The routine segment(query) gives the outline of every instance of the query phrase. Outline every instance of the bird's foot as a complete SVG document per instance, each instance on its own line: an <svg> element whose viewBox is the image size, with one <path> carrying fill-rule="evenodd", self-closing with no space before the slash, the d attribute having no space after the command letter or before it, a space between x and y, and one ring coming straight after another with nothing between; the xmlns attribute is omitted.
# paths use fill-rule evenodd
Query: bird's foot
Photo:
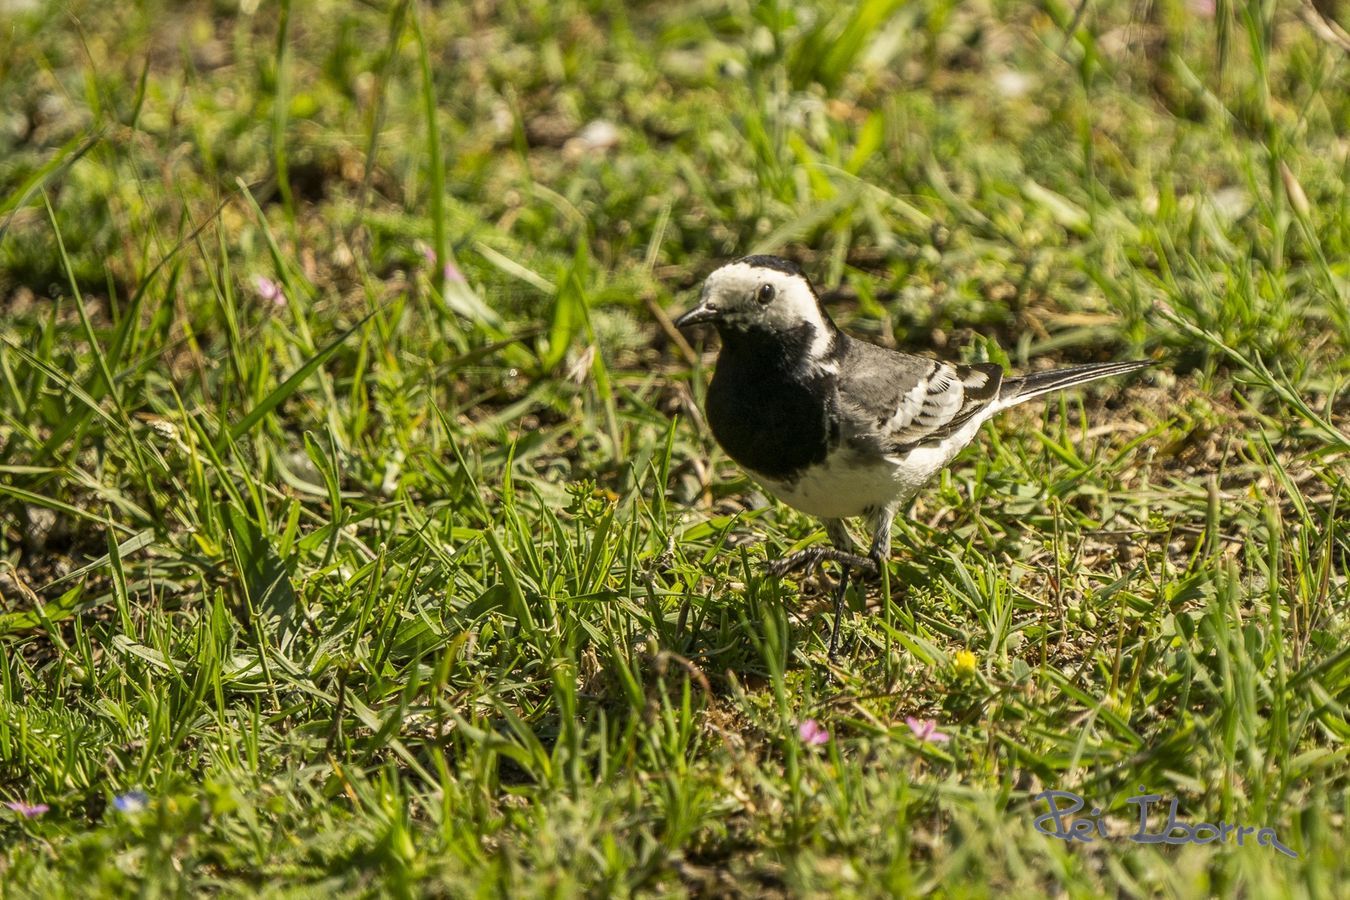
<svg viewBox="0 0 1350 900"><path fill-rule="evenodd" d="M781 558L767 562L762 569L765 573L773 577L779 577L799 571L812 569L827 561L833 561L859 571L868 576L873 576L879 573L877 559L856 554L825 545L816 545Z"/></svg>
<svg viewBox="0 0 1350 900"><path fill-rule="evenodd" d="M832 663L837 659L844 603L851 576L854 572L868 578L880 576L885 559L876 547L867 557L825 545L817 545L764 564L764 572L771 577L779 577L805 569L812 569L827 561L840 562L842 571L834 593L833 620L828 647L828 658Z"/></svg>

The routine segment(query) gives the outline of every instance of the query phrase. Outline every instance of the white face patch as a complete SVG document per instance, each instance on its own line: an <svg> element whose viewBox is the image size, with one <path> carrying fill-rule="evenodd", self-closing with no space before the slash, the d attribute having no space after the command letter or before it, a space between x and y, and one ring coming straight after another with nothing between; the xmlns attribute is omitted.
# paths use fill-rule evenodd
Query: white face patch
<svg viewBox="0 0 1350 900"><path fill-rule="evenodd" d="M812 326L813 334L810 356L817 359L824 357L832 348L834 328L822 314L818 301L805 276L736 261L721 267L709 275L705 283L702 302L719 310L723 319L730 325L751 324L773 331L792 331L805 323ZM761 288L767 284L773 288L773 298L767 302L761 302Z"/></svg>

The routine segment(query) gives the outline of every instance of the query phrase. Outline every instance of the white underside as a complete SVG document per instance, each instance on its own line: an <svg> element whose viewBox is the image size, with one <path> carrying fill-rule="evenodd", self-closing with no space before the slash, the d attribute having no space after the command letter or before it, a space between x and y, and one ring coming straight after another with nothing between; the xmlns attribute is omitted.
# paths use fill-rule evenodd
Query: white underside
<svg viewBox="0 0 1350 900"><path fill-rule="evenodd" d="M904 455L876 458L841 448L829 456L823 464L812 467L791 484L755 475L756 479L780 500L805 513L822 518L846 518L863 516L869 509L894 508L909 500L973 438L987 416L978 416L940 444L918 447Z"/></svg>

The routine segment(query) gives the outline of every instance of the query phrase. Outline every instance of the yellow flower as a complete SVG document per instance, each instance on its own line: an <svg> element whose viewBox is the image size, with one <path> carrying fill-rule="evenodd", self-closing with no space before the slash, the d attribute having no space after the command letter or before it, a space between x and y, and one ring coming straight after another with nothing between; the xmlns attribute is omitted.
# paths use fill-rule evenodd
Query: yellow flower
<svg viewBox="0 0 1350 900"><path fill-rule="evenodd" d="M963 649L954 654L953 661L953 668L957 675L963 677L970 677L976 674L977 668L977 660L975 654L967 649Z"/></svg>

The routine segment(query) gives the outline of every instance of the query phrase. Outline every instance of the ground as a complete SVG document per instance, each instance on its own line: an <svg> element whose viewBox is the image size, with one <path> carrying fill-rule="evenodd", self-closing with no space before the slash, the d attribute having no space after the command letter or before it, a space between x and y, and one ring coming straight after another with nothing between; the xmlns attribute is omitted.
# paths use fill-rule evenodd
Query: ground
<svg viewBox="0 0 1350 900"><path fill-rule="evenodd" d="M5 895L554 895L1329 896L1350 878L1348 529L1346 376L1350 371L1350 80L1345 3L777 2L320 2L56 3L0 1L0 802L0 881ZM902 515L886 580L850 594L840 659L827 659L830 572L781 582L761 575L761 562L822 538L815 522L765 498L717 448L699 414L717 339L669 326L716 264L750 252L780 252L805 266L843 328L871 340L956 361L995 361L1013 370L1149 356L1156 367L1003 415ZM1296 860L1254 840L1150 845L1133 841L1140 792L1178 799L1178 820L1270 827ZM1047 836L1045 789L1083 795L1092 842Z"/></svg>

